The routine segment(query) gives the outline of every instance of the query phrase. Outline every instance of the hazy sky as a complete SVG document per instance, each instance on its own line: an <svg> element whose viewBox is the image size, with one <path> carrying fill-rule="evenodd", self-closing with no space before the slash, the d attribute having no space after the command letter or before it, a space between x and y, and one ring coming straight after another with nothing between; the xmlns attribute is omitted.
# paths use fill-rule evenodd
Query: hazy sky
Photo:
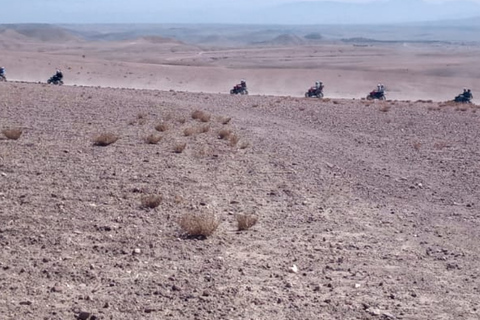
<svg viewBox="0 0 480 320"><path fill-rule="evenodd" d="M307 17L323 9L317 5L323 0L179 0L17 0L0 0L0 23L32 23L36 22L47 23L151 23L184 23L188 22L217 23L260 23L264 21L271 23L280 23L285 19L286 23L300 23L304 21L308 23L316 23L313 17L303 21L303 13ZM392 14L396 11L404 14L408 22L409 11L415 1L422 1L447 7L453 3L477 3L480 9L480 0L329 0L332 12L340 17L345 8L352 10L357 10L360 3L372 6L372 2L380 8L390 9ZM348 2L350 7L337 8L339 2ZM313 11L308 8L310 3L317 6ZM469 7L462 12L471 13L473 8ZM443 16L447 17L451 9L447 8ZM284 8L294 8L295 17L292 17L293 11ZM395 21L402 21L399 16ZM349 22L348 18L341 22ZM322 22L320 17L318 23ZM349 14L354 16L354 12Z"/></svg>

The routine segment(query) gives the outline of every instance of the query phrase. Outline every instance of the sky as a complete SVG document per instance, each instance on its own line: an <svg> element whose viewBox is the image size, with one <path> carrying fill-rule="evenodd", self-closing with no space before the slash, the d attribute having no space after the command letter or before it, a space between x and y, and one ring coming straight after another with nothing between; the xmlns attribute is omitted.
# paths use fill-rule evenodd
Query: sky
<svg viewBox="0 0 480 320"><path fill-rule="evenodd" d="M479 15L480 0L330 0L326 2L319 0L161 0L0 0L0 23L242 23L309 24L363 22L360 13L365 8L365 12L385 10L384 17L379 16L365 17L365 22L371 20L379 22L385 21L406 22L422 19L427 20L461 18ZM432 17L421 14L412 9L419 7L413 3L431 4L429 8L425 9ZM446 7L443 11L439 7ZM429 9L434 5L434 10ZM316 12L319 16L315 17Z"/></svg>

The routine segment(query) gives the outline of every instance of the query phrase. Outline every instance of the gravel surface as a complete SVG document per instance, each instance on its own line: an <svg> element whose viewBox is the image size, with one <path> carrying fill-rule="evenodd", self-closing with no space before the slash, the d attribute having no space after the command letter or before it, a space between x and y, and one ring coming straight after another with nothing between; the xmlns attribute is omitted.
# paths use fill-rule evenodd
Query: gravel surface
<svg viewBox="0 0 480 320"><path fill-rule="evenodd" d="M401 101L324 100L269 96L237 96L167 91L76 87L0 82L0 129L23 129L18 141L0 137L0 319L351 319L480 319L479 214L480 178L479 116L478 107L423 101ZM187 237L177 222L187 214L215 215L221 222L215 233L206 239ZM256 214L259 222L248 230L237 232L236 218L240 214ZM117 136L119 140L107 146L94 146L94 140L104 133ZM141 205L145 196L162 196L159 206L150 210ZM197 109L211 116L203 122L191 117ZM163 137L157 144L148 144L143 140L151 134ZM218 139L222 130L237 138ZM184 151L176 154L175 147L186 143ZM163 123L168 130L160 132L154 128Z"/></svg>

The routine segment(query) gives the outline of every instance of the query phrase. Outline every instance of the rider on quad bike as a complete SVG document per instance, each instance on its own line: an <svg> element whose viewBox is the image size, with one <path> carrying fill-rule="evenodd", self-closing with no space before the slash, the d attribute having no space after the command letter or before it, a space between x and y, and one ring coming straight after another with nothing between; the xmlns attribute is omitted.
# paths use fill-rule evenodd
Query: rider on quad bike
<svg viewBox="0 0 480 320"><path fill-rule="evenodd" d="M381 100L386 100L385 92L385 88L384 85L379 83L377 86L377 89L372 91L367 97L367 100L372 100L376 99Z"/></svg>
<svg viewBox="0 0 480 320"><path fill-rule="evenodd" d="M54 75L46 82L49 84L62 85L63 83L63 72L62 74L61 70L57 69L55 75Z"/></svg>
<svg viewBox="0 0 480 320"><path fill-rule="evenodd" d="M247 84L246 86L246 81L242 79L240 83L240 84L235 85L230 91L230 94L235 94L248 95Z"/></svg>
<svg viewBox="0 0 480 320"><path fill-rule="evenodd" d="M323 93L324 86L322 82L321 81L317 81L315 84L315 86L313 86L305 93L305 97L316 97L321 99L324 96Z"/></svg>
<svg viewBox="0 0 480 320"><path fill-rule="evenodd" d="M2 67L4 66L0 67L0 81L7 81L6 76L6 72L4 67Z"/></svg>
<svg viewBox="0 0 480 320"><path fill-rule="evenodd" d="M460 103L471 103L471 101L473 98L473 94L472 94L470 89L464 89L463 93L455 97L454 101Z"/></svg>

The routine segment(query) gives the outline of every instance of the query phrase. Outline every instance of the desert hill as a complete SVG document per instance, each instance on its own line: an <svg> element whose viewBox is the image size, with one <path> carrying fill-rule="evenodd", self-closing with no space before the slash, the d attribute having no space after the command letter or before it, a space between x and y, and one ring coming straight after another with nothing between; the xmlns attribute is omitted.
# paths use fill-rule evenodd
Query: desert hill
<svg viewBox="0 0 480 320"><path fill-rule="evenodd" d="M479 259L480 219L476 210L479 193L478 107L421 101L414 102L329 99L324 100L273 96L236 96L178 91L138 90L0 82L0 203L0 235L1 313L5 318L52 317L66 319L109 316L115 319L187 319L279 319L471 319L479 317L477 268ZM257 217L257 224L238 232L237 218ZM102 141L110 145L95 145Z"/></svg>

